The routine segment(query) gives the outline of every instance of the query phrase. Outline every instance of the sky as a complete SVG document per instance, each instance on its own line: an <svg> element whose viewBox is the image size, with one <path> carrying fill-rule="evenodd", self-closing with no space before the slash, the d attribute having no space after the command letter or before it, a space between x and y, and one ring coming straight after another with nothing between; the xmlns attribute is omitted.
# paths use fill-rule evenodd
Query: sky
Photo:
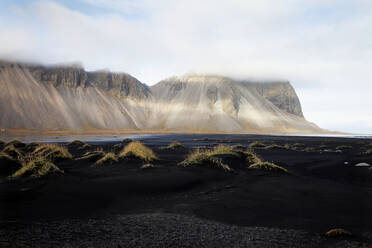
<svg viewBox="0 0 372 248"><path fill-rule="evenodd" d="M201 0L16 0L0 0L0 58L49 64L81 62L87 70L107 69L118 72L127 72L148 85L153 85L162 79L187 73L208 73L219 74L241 79L274 79L290 81L299 96L306 119L326 129L357 133L372 134L372 1L368 0Z"/></svg>

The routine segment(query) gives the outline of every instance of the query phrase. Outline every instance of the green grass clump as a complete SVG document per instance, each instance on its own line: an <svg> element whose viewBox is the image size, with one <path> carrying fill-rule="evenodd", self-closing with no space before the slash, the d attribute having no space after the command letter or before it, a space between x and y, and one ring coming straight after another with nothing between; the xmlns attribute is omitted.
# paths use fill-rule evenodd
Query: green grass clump
<svg viewBox="0 0 372 248"><path fill-rule="evenodd" d="M167 149L171 150L183 148L185 147L180 143L181 142L175 141L171 143L166 147L162 147L162 149Z"/></svg>
<svg viewBox="0 0 372 248"><path fill-rule="evenodd" d="M248 146L251 148L262 148L266 146L262 143L257 141L256 141L252 143Z"/></svg>
<svg viewBox="0 0 372 248"><path fill-rule="evenodd" d="M59 175L65 173L61 170L55 165L50 161L42 157L31 157L31 158L24 161L24 165L11 176L13 178L25 177L36 178L40 178L53 175Z"/></svg>
<svg viewBox="0 0 372 248"><path fill-rule="evenodd" d="M337 150L346 150L354 148L353 147L349 145L339 145L341 146L337 146L336 149Z"/></svg>
<svg viewBox="0 0 372 248"><path fill-rule="evenodd" d="M17 159L21 157L23 157L23 153L12 144L8 145L6 145L6 146L3 150L3 152L7 154L13 158L13 159Z"/></svg>
<svg viewBox="0 0 372 248"><path fill-rule="evenodd" d="M261 162L263 161L252 164L252 165L249 166L250 169L258 169L271 172L288 173L288 170L282 167L270 162Z"/></svg>
<svg viewBox="0 0 372 248"><path fill-rule="evenodd" d="M55 161L59 161L72 158L72 156L67 149L68 148L55 144L44 144L35 148L34 152L33 150L33 155L45 158L46 160Z"/></svg>
<svg viewBox="0 0 372 248"><path fill-rule="evenodd" d="M135 158L143 160L149 162L156 160L157 160L157 157L153 151L149 148L144 145L140 142L139 141L135 141L130 143L120 152L119 157L120 159L129 158Z"/></svg>
<svg viewBox="0 0 372 248"><path fill-rule="evenodd" d="M110 153L106 153L102 158L98 160L95 164L100 165L110 165L118 162L118 159L114 153L108 152Z"/></svg>

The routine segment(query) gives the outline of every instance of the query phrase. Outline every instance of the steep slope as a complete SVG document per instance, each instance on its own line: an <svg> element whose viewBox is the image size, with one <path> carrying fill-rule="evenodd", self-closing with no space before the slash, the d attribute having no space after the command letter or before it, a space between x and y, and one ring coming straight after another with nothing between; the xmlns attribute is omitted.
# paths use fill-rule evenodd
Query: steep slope
<svg viewBox="0 0 372 248"><path fill-rule="evenodd" d="M258 93L271 102L277 107L287 112L298 116L303 117L301 105L297 95L294 89L289 82L282 82L270 82L256 83L246 82L255 87Z"/></svg>
<svg viewBox="0 0 372 248"><path fill-rule="evenodd" d="M69 130L90 129L135 129L144 128L144 123L146 118L144 109L135 103L148 97L149 93L148 87L126 74L117 74L97 72L89 73L80 68L72 67L52 67L30 66L21 64L2 62L0 66L0 126L4 128L49 129L65 129ZM93 80L101 76L107 80L97 80L100 84ZM120 98L127 96L125 100ZM118 98L112 97L117 94ZM136 116L132 116L135 111Z"/></svg>
<svg viewBox="0 0 372 248"><path fill-rule="evenodd" d="M209 75L191 75L166 79L151 87L147 86L128 74L103 71L88 72L78 65L45 67L45 66L0 61L0 128L65 130L104 129L127 130L202 131L281 132L320 132L321 130L315 125L306 121L303 117L299 100L292 86L287 82L256 83L247 81L238 81L225 77Z"/></svg>
<svg viewBox="0 0 372 248"><path fill-rule="evenodd" d="M267 95L263 94L260 85L243 81L235 81L226 77L205 75L190 75L182 77L174 77L164 80L153 86L151 88L156 103L153 107L153 118L150 123L157 129L196 130L243 131L243 130L277 132L319 132L320 130L317 126L306 121L302 116L301 108L297 109L290 104L285 102L281 106L281 102L276 100L283 98L283 93L279 90L276 97L274 89L264 91Z"/></svg>

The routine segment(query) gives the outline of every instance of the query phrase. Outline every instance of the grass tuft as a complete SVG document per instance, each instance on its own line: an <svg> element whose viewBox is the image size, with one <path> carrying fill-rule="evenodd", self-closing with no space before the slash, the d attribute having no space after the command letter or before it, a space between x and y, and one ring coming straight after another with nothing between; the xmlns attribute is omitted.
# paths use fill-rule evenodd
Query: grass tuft
<svg viewBox="0 0 372 248"><path fill-rule="evenodd" d="M67 144L68 147L80 147L86 144L86 143L79 140L75 140Z"/></svg>
<svg viewBox="0 0 372 248"><path fill-rule="evenodd" d="M77 160L89 160L87 161L95 162L103 157L104 157L105 153L104 153L103 149L96 149L98 150L86 152L84 155L76 159Z"/></svg>
<svg viewBox="0 0 372 248"><path fill-rule="evenodd" d="M242 151L246 149L246 147L240 144L239 144L232 146L232 149L238 151Z"/></svg>
<svg viewBox="0 0 372 248"><path fill-rule="evenodd" d="M266 146L265 149L278 149L287 150L291 150L290 146L287 144L283 145L271 144L273 145Z"/></svg>
<svg viewBox="0 0 372 248"><path fill-rule="evenodd" d="M114 164L118 162L118 159L114 153L108 152L110 153L106 153L102 158L98 160L95 164L100 165L109 165Z"/></svg>
<svg viewBox="0 0 372 248"><path fill-rule="evenodd" d="M282 167L270 162L261 162L263 161L252 164L252 165L249 166L250 169L258 169L271 172L288 173L288 170Z"/></svg>
<svg viewBox="0 0 372 248"><path fill-rule="evenodd" d="M126 143L130 143L134 141L130 138L126 138L121 142Z"/></svg>
<svg viewBox="0 0 372 248"><path fill-rule="evenodd" d="M166 147L162 147L161 149L167 149L172 150L177 149L184 148L184 147L181 143L177 141L174 141L171 143Z"/></svg>
<svg viewBox="0 0 372 248"><path fill-rule="evenodd" d="M229 171L232 169L226 164L224 164L220 158L214 157L217 155L228 155L239 156L239 154L235 151L234 151L232 147L223 145L219 145L211 149L204 150L198 149L193 152L187 156L187 158L182 162L179 165L186 167L189 166L206 166L220 168Z"/></svg>
<svg viewBox="0 0 372 248"><path fill-rule="evenodd" d="M246 157L246 161L247 160L249 165L252 165L253 164L262 162L260 158L252 151L249 150L244 153Z"/></svg>
<svg viewBox="0 0 372 248"><path fill-rule="evenodd" d="M265 144L264 144L260 142L256 141L252 143L248 146L251 148L261 148L265 147Z"/></svg>
<svg viewBox="0 0 372 248"><path fill-rule="evenodd" d="M35 148L34 152L33 150L33 155L41 157L43 157L47 160L54 161L59 161L72 158L72 156L67 149L68 148L55 144L44 144Z"/></svg>
<svg viewBox="0 0 372 248"><path fill-rule="evenodd" d="M331 238L344 238L351 237L353 236L351 232L344 230L346 229L338 228L334 228L336 229L332 229L325 233L325 236Z"/></svg>
<svg viewBox="0 0 372 248"><path fill-rule="evenodd" d="M354 148L353 147L349 145L339 145L341 146L337 146L336 149L337 150L346 150Z"/></svg>
<svg viewBox="0 0 372 248"><path fill-rule="evenodd" d="M307 147L303 150L306 152L313 152L317 150L313 147Z"/></svg>
<svg viewBox="0 0 372 248"><path fill-rule="evenodd" d="M53 175L59 175L65 173L61 170L55 165L50 161L42 157L36 157L32 156L22 161L23 165L22 167L11 176L12 178L27 177L36 178L40 178Z"/></svg>
<svg viewBox="0 0 372 248"><path fill-rule="evenodd" d="M26 144L18 140L13 140L9 142L6 144L6 146L11 145L12 145L17 148L21 148L26 146Z"/></svg>
<svg viewBox="0 0 372 248"><path fill-rule="evenodd" d="M149 148L144 145L140 142L139 141L135 141L130 143L120 152L119 157L120 159L129 158L135 158L143 160L149 162L156 160L157 160L157 157L153 151Z"/></svg>
<svg viewBox="0 0 372 248"><path fill-rule="evenodd" d="M17 159L23 157L23 153L12 144L8 145L3 149L3 152L7 154L13 158L13 159Z"/></svg>
<svg viewBox="0 0 372 248"><path fill-rule="evenodd" d="M147 169L154 168L156 167L152 164L148 163L143 165L142 164L141 169Z"/></svg>

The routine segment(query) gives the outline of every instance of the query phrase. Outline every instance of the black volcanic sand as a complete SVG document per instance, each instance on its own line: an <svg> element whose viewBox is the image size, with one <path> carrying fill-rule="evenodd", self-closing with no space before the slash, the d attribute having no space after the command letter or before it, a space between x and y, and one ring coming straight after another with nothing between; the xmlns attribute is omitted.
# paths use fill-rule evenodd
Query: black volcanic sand
<svg viewBox="0 0 372 248"><path fill-rule="evenodd" d="M141 169L142 161L123 161L113 165L93 167L91 161L71 160L55 163L66 173L62 176L36 180L14 180L0 179L0 247L286 247L372 247L372 171L365 167L355 167L357 163L364 162L372 164L372 155L364 155L365 151L372 148L372 140L364 139L254 135L162 135L143 138L143 142L158 155L159 161L154 162L155 168ZM256 148L254 150L262 160L273 162L291 171L286 175L248 169L235 161L231 161L234 173L212 168L184 168L178 165L196 146L212 147L219 144L248 146L252 141L259 141L265 144L293 145L300 142L304 148L316 148L312 151ZM353 233L352 238L326 238L323 233L333 228L343 228ZM116 142L91 142L91 151L101 147L106 151L112 151ZM170 150L160 148L177 139L185 148ZM351 145L352 149L335 151L339 145ZM71 152L76 158L83 153L76 150Z"/></svg>

